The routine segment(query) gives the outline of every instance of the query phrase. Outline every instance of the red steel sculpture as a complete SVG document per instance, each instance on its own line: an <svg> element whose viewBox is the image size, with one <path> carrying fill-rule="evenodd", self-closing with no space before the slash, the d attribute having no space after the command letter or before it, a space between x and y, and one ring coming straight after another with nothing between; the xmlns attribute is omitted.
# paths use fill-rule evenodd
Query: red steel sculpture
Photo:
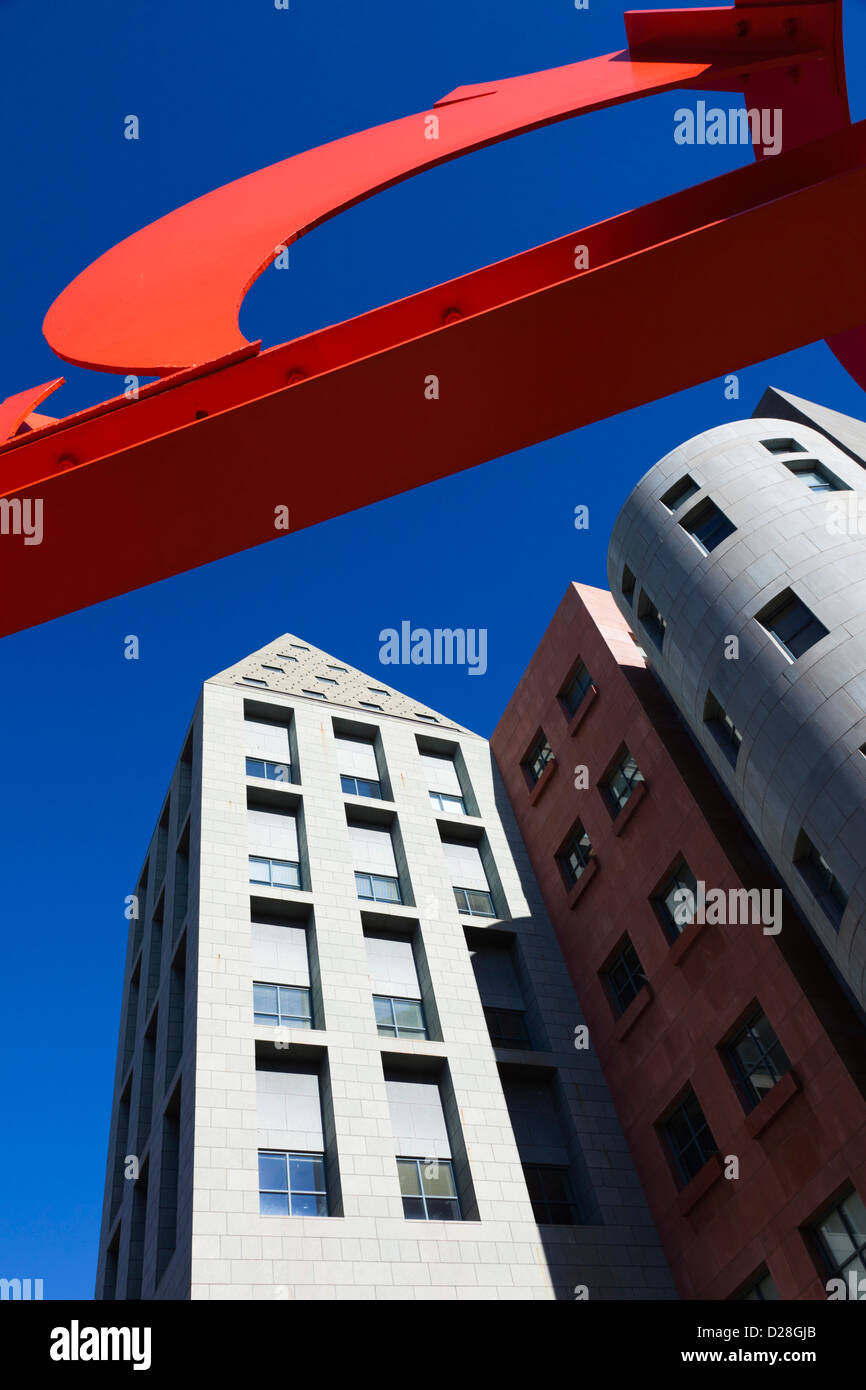
<svg viewBox="0 0 866 1390"><path fill-rule="evenodd" d="M0 405L0 580L4 597L0 633L9 633L274 538L288 508L293 531L824 337L857 381L866 386L866 276L863 269L862 211L866 205L866 122L850 123L844 77L841 0L738 2L733 7L626 12L627 50L545 72L459 88L422 112L300 154L218 189L147 226L101 256L64 290L45 316L44 333L59 357L97 370L159 377L132 399L121 396L60 420L34 412L63 378L12 395ZM404 299L265 351L241 335L237 317L246 290L284 247L341 210L424 169L524 132L592 110L679 88L744 94L747 107L783 111L784 151L755 163ZM28 545L18 526L26 501L42 501L42 543Z"/></svg>

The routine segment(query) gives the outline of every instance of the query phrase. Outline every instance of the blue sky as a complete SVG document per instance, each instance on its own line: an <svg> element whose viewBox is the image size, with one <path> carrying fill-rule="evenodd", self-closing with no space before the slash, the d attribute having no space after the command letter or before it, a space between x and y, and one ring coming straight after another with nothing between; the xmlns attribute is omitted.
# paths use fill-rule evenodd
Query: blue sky
<svg viewBox="0 0 866 1390"><path fill-rule="evenodd" d="M0 1191L0 1276L44 1278L46 1298L92 1297L127 925L123 914L202 680L289 629L488 735L570 579L605 584L604 556L611 524L633 482L676 443L710 426L751 413L765 385L774 384L853 415L866 415L866 399L821 343L739 373L740 401L726 401L720 380L0 642L4 728L0 918L3 924ZM156 217L230 179L341 135L420 110L458 85L560 65L623 47L621 7L597 0L584 12L558 0L437 0L435 7L396 0L292 0L289 12L262 0L161 0L135 6L6 0L0 6L0 45L9 56L0 97L8 210L1 231L6 271L0 398L57 374L59 364L41 337L41 317L65 284L107 247ZM441 167L345 213L297 244L290 272L267 271L246 299L240 324L247 337L279 343L712 176L751 158L750 150L676 146L672 138L676 93L561 124ZM378 668L379 631L404 619L419 627L486 627L490 665L482 678L456 668ZM865 0L849 0L845 31L852 116L866 116ZM44 409L64 414L119 393L119 379L60 366L68 382ZM575 325L575 390L594 330ZM140 661L123 660L123 638L140 637ZM127 114L140 117L140 141L122 138ZM589 504L590 529L574 530L574 507Z"/></svg>

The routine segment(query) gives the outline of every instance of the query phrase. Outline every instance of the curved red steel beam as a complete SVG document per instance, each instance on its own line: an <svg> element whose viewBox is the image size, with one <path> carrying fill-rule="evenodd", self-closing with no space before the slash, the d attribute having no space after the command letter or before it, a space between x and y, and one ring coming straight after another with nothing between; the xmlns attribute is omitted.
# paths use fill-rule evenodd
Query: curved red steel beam
<svg viewBox="0 0 866 1390"><path fill-rule="evenodd" d="M62 292L46 314L43 332L58 355L73 363L106 371L160 376L221 357L246 344L237 318L245 292L280 250L323 221L376 192L441 163L499 141L589 111L682 86L717 87L735 79L747 61L754 73L830 57L826 19L832 6L826 2L799 7L810 20L788 35L774 3L753 9L749 35L737 35L738 10L731 8L673 12L681 28L678 57L636 57L628 50L546 71L455 90L427 111L354 134L252 173L175 210L108 250ZM696 44L704 49L695 57L684 52Z"/></svg>
<svg viewBox="0 0 866 1390"><path fill-rule="evenodd" d="M809 145L743 168L340 324L260 353L254 344L225 359L144 387L135 403L121 397L12 441L0 449L0 493L44 505L44 534L38 547L11 533L0 544L0 634L32 625L286 534L275 529L275 506L288 506L292 532L545 439L866 322L866 293L860 229L849 210L866 204L866 122ZM823 254L804 270L801 240L822 245ZM590 270L575 269L574 245L589 247ZM432 373L441 387L435 400L424 391ZM359 440L368 442L368 466L359 466ZM772 255L756 260L754 247L772 247ZM761 312L743 313L744 294Z"/></svg>

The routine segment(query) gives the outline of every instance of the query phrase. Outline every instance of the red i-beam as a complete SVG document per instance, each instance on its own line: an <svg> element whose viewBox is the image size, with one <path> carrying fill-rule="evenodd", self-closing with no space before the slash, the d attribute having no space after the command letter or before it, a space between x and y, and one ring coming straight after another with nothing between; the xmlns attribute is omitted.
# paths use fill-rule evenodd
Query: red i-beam
<svg viewBox="0 0 866 1390"><path fill-rule="evenodd" d="M845 89L839 0L811 3L740 3L728 8L627 13L628 50L546 72L458 89L423 112L303 153L216 190L143 229L101 256L60 295L45 318L44 333L59 356L82 366L160 378L131 399L122 396L58 421L34 411L62 379L9 397L0 407L0 633L9 633L279 536L287 508L293 531L824 337L860 384L866 385L866 297L859 212L866 204L866 123L850 125ZM237 315L247 288L282 248L337 212L417 172L492 143L591 110L676 88L745 93L747 107L782 112L783 153L707 182L376 310L266 351L240 334Z"/></svg>

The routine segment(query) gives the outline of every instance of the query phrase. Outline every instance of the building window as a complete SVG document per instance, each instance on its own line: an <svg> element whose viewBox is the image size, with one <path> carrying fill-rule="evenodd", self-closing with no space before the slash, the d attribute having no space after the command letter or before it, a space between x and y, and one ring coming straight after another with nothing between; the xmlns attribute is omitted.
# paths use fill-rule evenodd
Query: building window
<svg viewBox="0 0 866 1390"><path fill-rule="evenodd" d="M404 1215L407 1219L420 1220L461 1220L459 1203L454 1180L452 1162L445 1159L398 1158L397 1163Z"/></svg>
<svg viewBox="0 0 866 1390"><path fill-rule="evenodd" d="M261 983L255 982L253 986L254 998L254 1020L256 1024L312 1029L313 1025L310 988Z"/></svg>
<svg viewBox="0 0 866 1390"><path fill-rule="evenodd" d="M756 616L756 620L772 635L792 662L797 659L828 634L828 630L789 588Z"/></svg>
<svg viewBox="0 0 866 1390"><path fill-rule="evenodd" d="M325 693L321 691L303 689L301 693L309 697L323 700L326 699Z"/></svg>
<svg viewBox="0 0 866 1390"><path fill-rule="evenodd" d="M790 1063L780 1043L763 1012L759 1010L728 1044L725 1050L735 1081L739 1096L747 1112L754 1108L790 1068Z"/></svg>
<svg viewBox="0 0 866 1390"><path fill-rule="evenodd" d="M579 1218L571 1187L568 1168L553 1165L523 1164L523 1170L535 1219L538 1225L565 1225L578 1224Z"/></svg>
<svg viewBox="0 0 866 1390"><path fill-rule="evenodd" d="M683 529L692 537L704 554L709 554L737 529L726 515L709 499L706 499L680 522Z"/></svg>
<svg viewBox="0 0 866 1390"><path fill-rule="evenodd" d="M276 656L283 660L288 662L297 664L298 658L288 654L284 653L277 652Z"/></svg>
<svg viewBox="0 0 866 1390"><path fill-rule="evenodd" d="M328 1206L324 1159L324 1154L259 1151L259 1175L260 1215L328 1216Z"/></svg>
<svg viewBox="0 0 866 1390"><path fill-rule="evenodd" d="M534 786L540 779L548 764L554 760L554 755L544 732L542 731L531 751L524 760L524 765L530 786Z"/></svg>
<svg viewBox="0 0 866 1390"><path fill-rule="evenodd" d="M581 661L559 696L567 710L569 715L573 717L587 695L593 687L592 678L585 664Z"/></svg>
<svg viewBox="0 0 866 1390"><path fill-rule="evenodd" d="M736 763L743 736L730 717L712 693L708 692L704 712L704 721L710 729L722 750L728 758L732 765Z"/></svg>
<svg viewBox="0 0 866 1390"><path fill-rule="evenodd" d="M718 1152L717 1145L695 1094L690 1088L685 1097L671 1113L663 1125L663 1130L675 1163L681 1186L685 1186L700 1170L714 1153Z"/></svg>
<svg viewBox="0 0 866 1390"><path fill-rule="evenodd" d="M604 786L605 793L614 815L618 814L626 804L637 785L645 780L634 758L626 749Z"/></svg>
<svg viewBox="0 0 866 1390"><path fill-rule="evenodd" d="M860 1280L866 1274L866 1207L857 1192L852 1189L813 1225L812 1229L830 1273L835 1277L844 1277L852 1269Z"/></svg>
<svg viewBox="0 0 866 1390"><path fill-rule="evenodd" d="M617 1012L620 1016L647 982L644 971L636 951L630 940L627 936L620 949L607 966L605 974L609 990Z"/></svg>
<svg viewBox="0 0 866 1390"><path fill-rule="evenodd" d="M243 683L250 684L255 686L267 688L267 680L255 678L245 676L241 678Z"/></svg>
<svg viewBox="0 0 866 1390"><path fill-rule="evenodd" d="M431 802L436 810L445 813L467 815L464 797L457 795L437 792L431 790L429 794Z"/></svg>
<svg viewBox="0 0 866 1390"><path fill-rule="evenodd" d="M377 781L349 775L341 774L341 787L344 794L353 795L375 799L381 799L381 784Z"/></svg>
<svg viewBox="0 0 866 1390"><path fill-rule="evenodd" d="M667 624L666 620L654 602L646 592L642 590L638 611L639 618L644 629L658 648L662 648Z"/></svg>
<svg viewBox="0 0 866 1390"><path fill-rule="evenodd" d="M848 896L829 864L805 832L801 830L795 851L794 862L824 911L838 929L848 902Z"/></svg>
<svg viewBox="0 0 866 1390"><path fill-rule="evenodd" d="M356 871L355 880L359 899L388 903L402 903L402 898L399 879L394 877Z"/></svg>
<svg viewBox="0 0 866 1390"><path fill-rule="evenodd" d="M593 849L588 835L581 822L578 822L573 835L558 857L563 874L567 883L573 886L587 867L593 855Z"/></svg>
<svg viewBox="0 0 866 1390"><path fill-rule="evenodd" d="M671 511L675 510L699 491L699 486L687 473L671 487L660 499L663 505Z"/></svg>
<svg viewBox="0 0 866 1390"><path fill-rule="evenodd" d="M635 588L635 577L633 573L626 564L623 568L621 583L621 590L624 597L630 601L633 599Z"/></svg>
<svg viewBox="0 0 866 1390"><path fill-rule="evenodd" d="M774 1281L769 1273L765 1271L739 1297L739 1301L779 1301L780 1296Z"/></svg>
<svg viewBox="0 0 866 1390"><path fill-rule="evenodd" d="M282 888L301 888L300 863L253 856L249 856L249 879L250 883Z"/></svg>
<svg viewBox="0 0 866 1390"><path fill-rule="evenodd" d="M671 876L653 900L654 904L670 941L675 941L684 928L694 920L696 911L697 883L694 875L685 860L681 860Z"/></svg>
<svg viewBox="0 0 866 1390"><path fill-rule="evenodd" d="M439 722L437 716L416 710L414 713L416 718L429 722Z"/></svg>
<svg viewBox="0 0 866 1390"><path fill-rule="evenodd" d="M489 890L473 889L454 886L454 892L458 910L463 914L494 917L495 913L492 896Z"/></svg>
<svg viewBox="0 0 866 1390"><path fill-rule="evenodd" d="M417 1000L374 995L373 1000L378 1032L380 1036L395 1037L406 1037L426 1039L428 1035L422 1003Z"/></svg>
<svg viewBox="0 0 866 1390"><path fill-rule="evenodd" d="M321 683L326 684L337 685L338 683L336 679L332 677L326 677L318 675L314 678Z"/></svg>
<svg viewBox="0 0 866 1390"><path fill-rule="evenodd" d="M359 701L359 706L368 709L381 712L383 708L381 705L366 701Z"/></svg>
<svg viewBox="0 0 866 1390"><path fill-rule="evenodd" d="M381 697L390 698L390 691L382 688L372 687L367 687L370 693Z"/></svg>
<svg viewBox="0 0 866 1390"><path fill-rule="evenodd" d="M273 762L256 758L246 757L246 775L279 782L288 783L292 782L291 768L289 764Z"/></svg>
<svg viewBox="0 0 866 1390"><path fill-rule="evenodd" d="M784 466L813 492L824 492L842 490L851 490L820 463L814 459L788 461Z"/></svg>
<svg viewBox="0 0 866 1390"><path fill-rule="evenodd" d="M265 663L261 663L261 669L266 670L273 671L280 674L285 674L283 668Z"/></svg>
<svg viewBox="0 0 866 1390"><path fill-rule="evenodd" d="M523 1010L506 1009L484 1005L484 1014L491 1040L495 1047L511 1049L531 1049L531 1043L525 1021L525 1016Z"/></svg>
<svg viewBox="0 0 866 1390"><path fill-rule="evenodd" d="M788 454L798 452L806 452L805 447L791 438L781 438L764 441L761 441L763 447L773 454L776 455Z"/></svg>

